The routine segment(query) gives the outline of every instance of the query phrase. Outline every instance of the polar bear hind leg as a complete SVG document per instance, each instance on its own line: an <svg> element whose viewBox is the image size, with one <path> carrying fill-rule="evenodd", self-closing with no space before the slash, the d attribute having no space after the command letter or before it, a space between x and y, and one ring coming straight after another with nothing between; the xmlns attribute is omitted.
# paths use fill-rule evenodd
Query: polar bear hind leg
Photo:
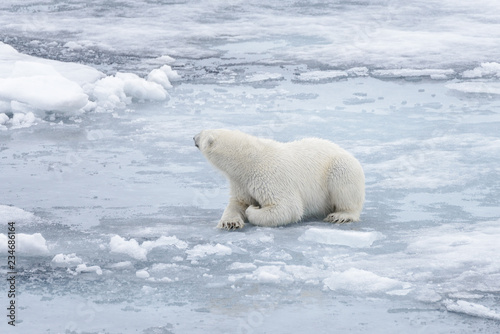
<svg viewBox="0 0 500 334"><path fill-rule="evenodd" d="M358 162L353 160L335 164L331 171L328 184L332 211L324 220L325 222L338 223L346 223L359 221L363 205L365 195L364 178L364 174Z"/></svg>
<svg viewBox="0 0 500 334"><path fill-rule="evenodd" d="M246 210L246 215L249 222L254 225L265 227L275 227L284 225L292 223L299 221L302 217L302 209L293 205L281 205L277 204L275 205L271 205L260 207L262 208L253 205L249 206Z"/></svg>

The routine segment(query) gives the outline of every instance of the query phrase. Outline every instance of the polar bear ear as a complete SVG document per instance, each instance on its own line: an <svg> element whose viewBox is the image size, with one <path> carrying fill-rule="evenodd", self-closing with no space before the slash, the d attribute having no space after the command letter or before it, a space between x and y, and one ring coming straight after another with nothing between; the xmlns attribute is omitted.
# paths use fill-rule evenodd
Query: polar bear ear
<svg viewBox="0 0 500 334"><path fill-rule="evenodd" d="M206 144L207 148L208 148L212 147L215 141L215 137L214 139L213 135L209 135L206 140Z"/></svg>

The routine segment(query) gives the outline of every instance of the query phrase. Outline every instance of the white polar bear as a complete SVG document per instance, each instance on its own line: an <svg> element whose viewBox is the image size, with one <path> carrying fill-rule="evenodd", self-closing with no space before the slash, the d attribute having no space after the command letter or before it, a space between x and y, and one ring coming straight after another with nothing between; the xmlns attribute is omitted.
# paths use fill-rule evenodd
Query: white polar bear
<svg viewBox="0 0 500 334"><path fill-rule="evenodd" d="M359 220L365 196L365 180L363 170L359 162L350 154L335 144L323 139L309 138L287 143L283 143L272 140L259 138L237 131L221 129L203 131L194 137L195 144L209 161L217 168L223 172L230 182L230 200L218 225L219 228L232 229L243 228L245 219L257 226L280 226L299 221L304 217L325 217L325 222L342 223Z"/></svg>

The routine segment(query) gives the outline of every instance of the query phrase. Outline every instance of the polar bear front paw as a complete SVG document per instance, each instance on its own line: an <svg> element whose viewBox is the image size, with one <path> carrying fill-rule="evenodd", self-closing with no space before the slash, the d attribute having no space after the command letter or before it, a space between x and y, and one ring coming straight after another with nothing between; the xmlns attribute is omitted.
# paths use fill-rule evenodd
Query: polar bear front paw
<svg viewBox="0 0 500 334"><path fill-rule="evenodd" d="M225 229L230 230L242 228L244 227L244 222L240 219L235 219L233 220L223 220L219 221L217 227L221 229Z"/></svg>
<svg viewBox="0 0 500 334"><path fill-rule="evenodd" d="M354 215L347 212L335 212L337 213L332 213L327 216L324 220L325 222L336 223L347 223L357 221L360 219Z"/></svg>

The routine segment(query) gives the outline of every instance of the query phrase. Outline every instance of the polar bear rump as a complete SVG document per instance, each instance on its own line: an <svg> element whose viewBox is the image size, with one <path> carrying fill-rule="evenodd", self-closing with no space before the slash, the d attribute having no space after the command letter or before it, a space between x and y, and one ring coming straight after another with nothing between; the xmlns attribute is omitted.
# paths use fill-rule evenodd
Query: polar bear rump
<svg viewBox="0 0 500 334"><path fill-rule="evenodd" d="M246 221L259 226L279 226L297 222L307 217L320 217L330 223L342 223L358 221L364 203L365 191L364 173L358 160L334 143L323 139L311 138L285 143L255 137L239 131L220 129L202 131L194 137L195 144L210 163L226 176L230 184L230 195L229 202L218 225L219 228L231 229L242 228Z"/></svg>

